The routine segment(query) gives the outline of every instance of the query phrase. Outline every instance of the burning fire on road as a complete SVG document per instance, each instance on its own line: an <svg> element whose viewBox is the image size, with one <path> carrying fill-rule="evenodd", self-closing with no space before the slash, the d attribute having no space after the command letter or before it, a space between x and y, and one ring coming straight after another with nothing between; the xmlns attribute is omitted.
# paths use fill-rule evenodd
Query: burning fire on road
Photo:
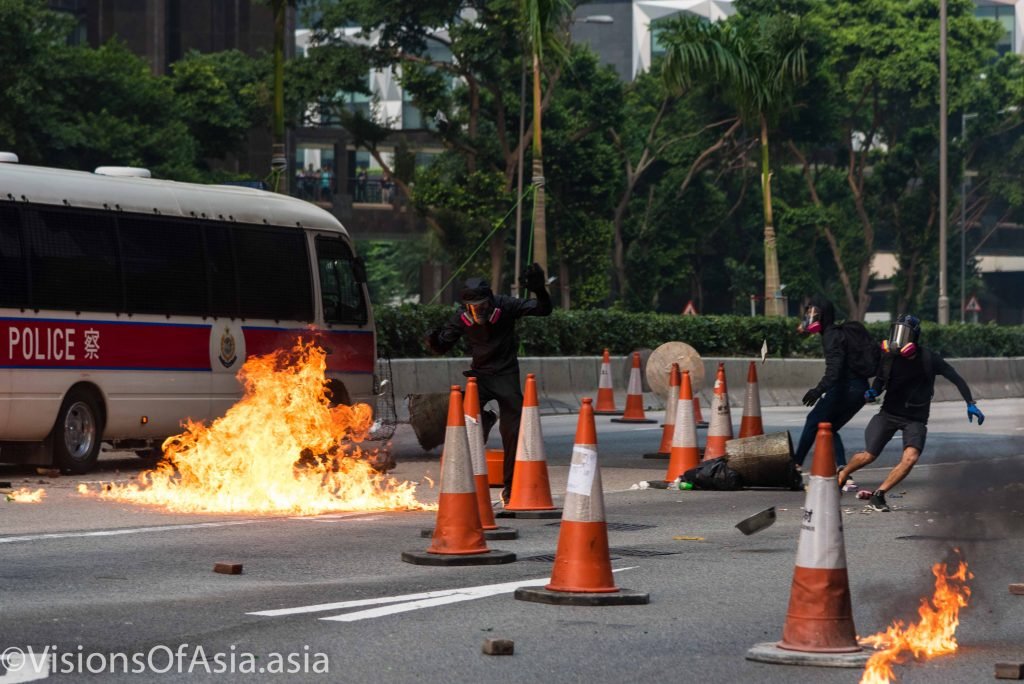
<svg viewBox="0 0 1024 684"><path fill-rule="evenodd" d="M313 514L344 511L424 509L415 496L415 485L376 472L359 445L372 427L372 409L364 404L330 406L325 384L326 354L321 348L300 339L294 348L248 359L239 374L246 392L240 401L209 425L187 421L182 433L163 442L164 459L154 469L140 474L136 483L105 485L97 491L80 484L79 492L104 499L159 506L178 512Z"/></svg>
<svg viewBox="0 0 1024 684"><path fill-rule="evenodd" d="M23 503L40 503L46 494L45 490L41 488L35 490L31 490L23 487L6 494L6 499L8 502Z"/></svg>
<svg viewBox="0 0 1024 684"><path fill-rule="evenodd" d="M974 576L968 570L959 549L955 549L956 570L951 571L949 563L943 562L935 564L932 569L935 579L934 594L929 598L922 598L918 610L920 619L916 624L906 625L898 619L886 630L862 639L862 643L881 649L868 660L860 684L887 684L895 679L892 664L904 662L908 654L919 660L954 653L958 648L955 632L959 623L959 610L967 606L971 592L968 582Z"/></svg>

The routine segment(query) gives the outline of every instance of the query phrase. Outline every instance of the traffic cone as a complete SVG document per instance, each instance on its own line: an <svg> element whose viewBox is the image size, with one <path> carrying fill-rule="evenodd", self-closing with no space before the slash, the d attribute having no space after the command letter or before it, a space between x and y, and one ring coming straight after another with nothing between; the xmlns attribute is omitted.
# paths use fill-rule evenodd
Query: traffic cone
<svg viewBox="0 0 1024 684"><path fill-rule="evenodd" d="M744 407L740 425L739 437L743 438L756 436L764 434L759 393L758 381L755 362L751 361L748 368L748 374Z"/></svg>
<svg viewBox="0 0 1024 684"><path fill-rule="evenodd" d="M669 383L666 404L662 438L657 452L644 454L644 458L668 458L670 454L676 421L676 415L679 401L680 379L680 372L678 363L673 363L669 375Z"/></svg>
<svg viewBox="0 0 1024 684"><path fill-rule="evenodd" d="M603 353L599 377L599 383L597 395L597 404L594 410L594 414L605 415L621 415L622 411L617 409L615 405L614 392L613 388L610 355L609 350L606 348Z"/></svg>
<svg viewBox="0 0 1024 684"><path fill-rule="evenodd" d="M694 416L697 427L707 427L708 423L703 418L700 404L699 395L695 394L693 401Z"/></svg>
<svg viewBox="0 0 1024 684"><path fill-rule="evenodd" d="M561 516L561 509L555 508L552 500L540 421L536 381L535 375L531 373L526 378L522 413L510 499L504 508L496 517L536 518L556 518Z"/></svg>
<svg viewBox="0 0 1024 684"><path fill-rule="evenodd" d="M452 385L450 395L448 418L441 467L441 485L437 515L431 544L425 552L402 552L402 561L420 565L489 565L513 562L516 554L488 549L481 526L476 487L463 409L463 400L460 386Z"/></svg>
<svg viewBox="0 0 1024 684"><path fill-rule="evenodd" d="M498 526L495 522L489 492L488 472L477 382L476 378L470 377L467 382L463 403L467 437L475 482L479 515L485 538L491 540L518 539L518 531L513 528ZM422 537L433 537L433 528L420 531Z"/></svg>
<svg viewBox="0 0 1024 684"><path fill-rule="evenodd" d="M643 405L642 385L640 372L641 362L639 352L634 352L627 394L625 412L621 418L613 418L611 422L634 423L655 423L655 420L646 418Z"/></svg>
<svg viewBox="0 0 1024 684"><path fill-rule="evenodd" d="M724 366L723 362L719 364L714 389L714 396L712 404L712 416L708 431L704 456L705 460L719 457L725 455L725 443L733 437L731 418Z"/></svg>
<svg viewBox="0 0 1024 684"><path fill-rule="evenodd" d="M699 465L700 459L697 443L696 425L693 416L692 388L689 371L683 371L682 379L671 449L669 463L665 476L665 482L672 482L686 471Z"/></svg>
<svg viewBox="0 0 1024 684"><path fill-rule="evenodd" d="M839 490L836 483L832 432L830 423L819 423L799 540L788 611L781 641L776 644L760 644L749 650L746 658L766 662L779 662L826 665L850 667L866 661L868 656L858 645L852 611L844 542Z"/></svg>
<svg viewBox="0 0 1024 684"><path fill-rule="evenodd" d="M558 544L550 583L543 588L518 588L514 595L516 599L564 605L632 605L649 603L649 595L619 589L615 584L612 572L604 507L601 473L597 461L597 442L591 398L583 398L573 450Z"/></svg>

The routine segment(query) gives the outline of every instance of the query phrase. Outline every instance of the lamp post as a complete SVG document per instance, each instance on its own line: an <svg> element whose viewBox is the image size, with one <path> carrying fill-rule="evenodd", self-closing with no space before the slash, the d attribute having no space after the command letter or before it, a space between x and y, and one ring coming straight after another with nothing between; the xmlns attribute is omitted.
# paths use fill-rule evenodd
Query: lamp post
<svg viewBox="0 0 1024 684"><path fill-rule="evenodd" d="M961 138L964 151L962 158L961 183L961 274L960 282L961 290L960 304L961 314L960 319L962 324L966 322L966 216L967 190L967 166L966 161L967 127L967 120L976 117L976 113L962 112L961 121Z"/></svg>
<svg viewBox="0 0 1024 684"><path fill-rule="evenodd" d="M519 138L517 166L517 196L518 200L516 208L515 261L513 272L512 292L513 296L519 296L518 272L521 265L522 234L521 230L522 224L523 167L524 163L523 147L522 143L525 133L526 67L524 63L521 72ZM614 24L614 18L609 15L589 15L573 20L574 23Z"/></svg>
<svg viewBox="0 0 1024 684"><path fill-rule="evenodd" d="M939 155L940 159L939 170L939 262L939 285L937 318L940 325L949 325L949 300L947 292L947 230L948 210L947 203L948 187L947 102L947 0L940 0L940 110Z"/></svg>

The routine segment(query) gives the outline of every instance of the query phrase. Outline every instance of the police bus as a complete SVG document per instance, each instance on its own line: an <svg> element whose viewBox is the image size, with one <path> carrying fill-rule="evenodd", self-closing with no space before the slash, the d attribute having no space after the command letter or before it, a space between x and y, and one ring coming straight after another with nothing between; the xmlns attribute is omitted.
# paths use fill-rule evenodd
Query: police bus
<svg viewBox="0 0 1024 684"><path fill-rule="evenodd" d="M9 163L0 163L0 460L50 464L72 474L86 472L96 463L102 442L141 453L179 431L182 419L205 420L221 415L242 396L236 374L247 357L293 346L298 336L317 339L328 352L329 388L335 402L369 401L373 395L376 354L375 329L365 284L365 271L343 226L331 215L307 201L246 187L209 186L152 179L144 169L105 167L93 173L20 165L11 154L0 154Z"/></svg>

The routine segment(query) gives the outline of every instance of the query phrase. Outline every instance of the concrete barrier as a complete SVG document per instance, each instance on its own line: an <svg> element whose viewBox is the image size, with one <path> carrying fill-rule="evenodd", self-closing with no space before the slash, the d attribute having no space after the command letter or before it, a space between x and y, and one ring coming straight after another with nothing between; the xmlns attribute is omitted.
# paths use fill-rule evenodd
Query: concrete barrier
<svg viewBox="0 0 1024 684"><path fill-rule="evenodd" d="M531 372L537 374L540 405L542 413L575 413L584 396L596 396L601 357L525 357L520 359L521 376ZM399 420L408 421L407 395L414 394L444 392L453 384L465 384L463 372L469 368L469 358L392 359L392 373ZM819 381L824 371L824 361L820 359L770 359L757 365L762 406L798 406L804 394ZM1024 396L1024 357L953 359L948 360L967 382L977 400ZM725 364L731 406L742 407L749 358L703 358L707 383L699 394L703 408L709 408L718 362ZM631 356L612 357L612 376L615 380L616 405L625 406L626 386L616 381L627 374ZM938 376L935 387L935 401L959 400L955 385ZM645 408L656 411L664 408L664 400L649 391L645 396Z"/></svg>

